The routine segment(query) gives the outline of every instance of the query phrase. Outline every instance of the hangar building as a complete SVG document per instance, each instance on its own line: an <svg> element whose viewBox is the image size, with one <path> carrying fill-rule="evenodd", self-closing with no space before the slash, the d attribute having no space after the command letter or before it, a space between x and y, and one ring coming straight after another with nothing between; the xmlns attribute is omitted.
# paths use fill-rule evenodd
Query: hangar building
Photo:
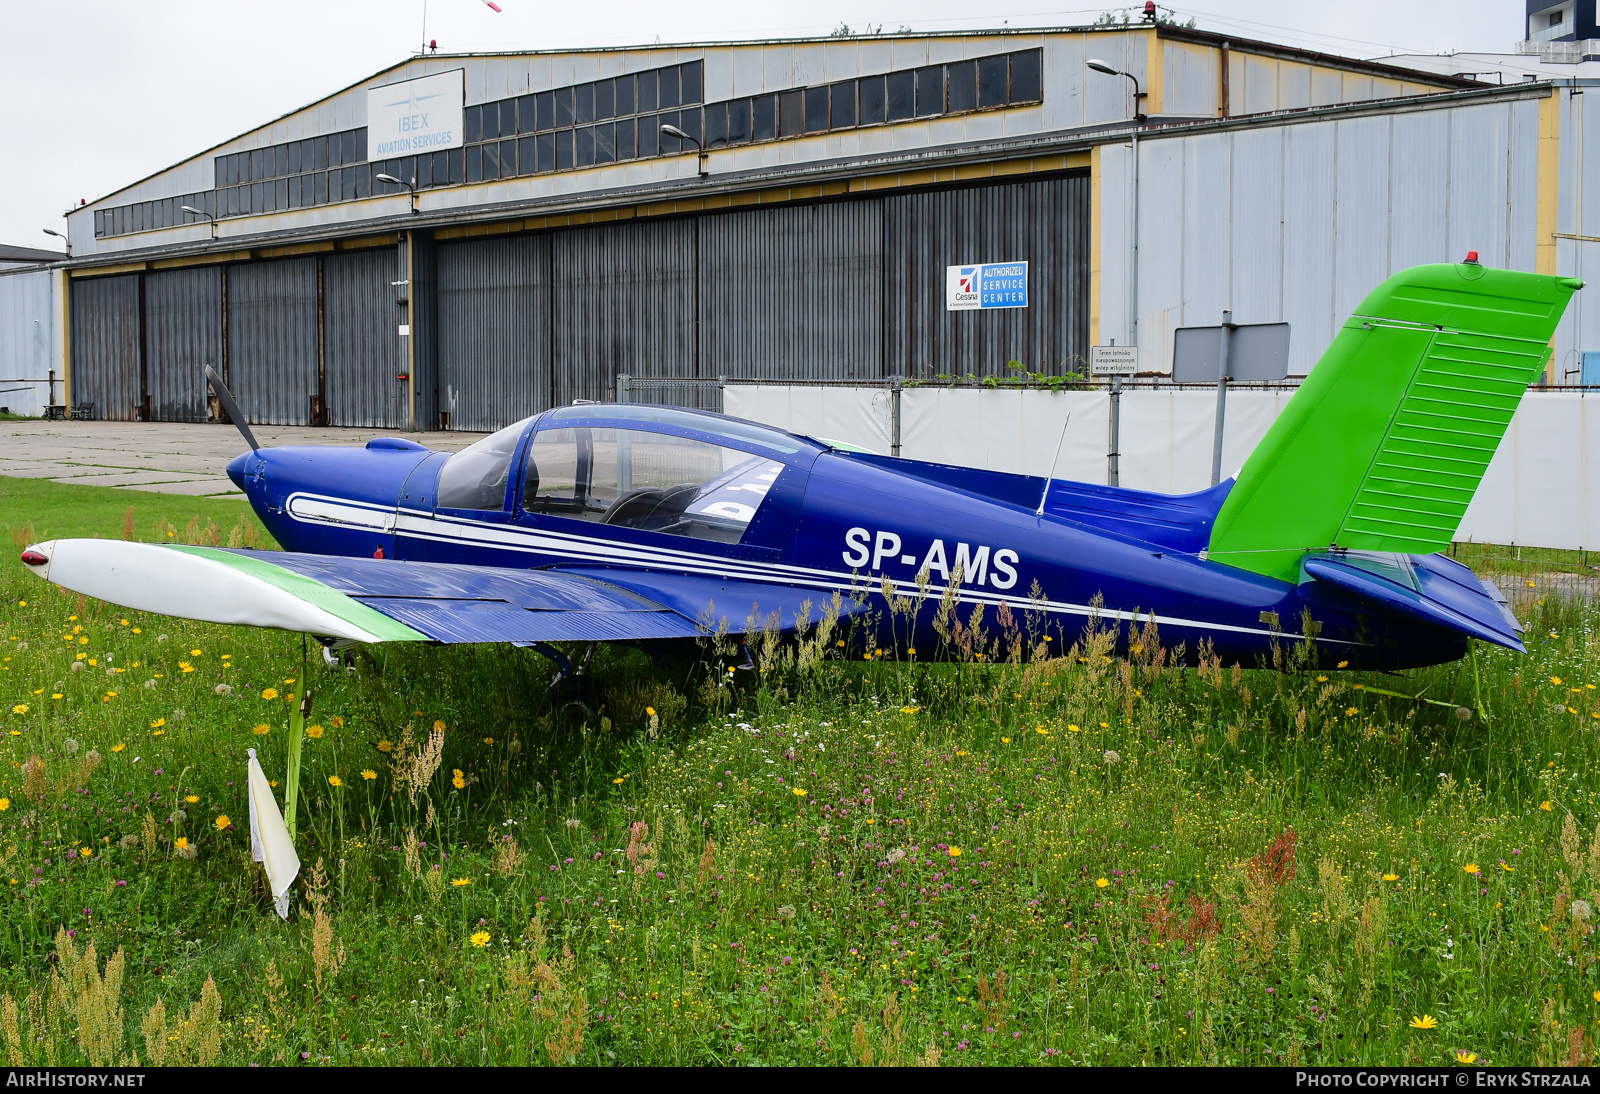
<svg viewBox="0 0 1600 1094"><path fill-rule="evenodd" d="M10 298L36 300L56 334L1 353L45 356L0 366L65 374L69 403L101 419L195 421L212 418L201 369L217 365L253 422L483 430L570 400L615 398L619 375L641 378L639 398L669 400L648 378L874 379L1081 371L1092 344L1140 345L1142 369L1164 370L1176 326L1212 323L1230 305L1238 322L1291 321L1295 372L1310 367L1356 300L1394 268L1480 251L1486 263L1534 270L1580 263L1581 228L1556 217L1576 214L1581 168L1581 97L1544 81L1488 87L1462 76L1320 54L1167 25L1126 26L495 54L419 55L69 213L70 258L47 271L0 272L0 316ZM1025 306L951 310L953 266L1025 262ZM24 294L14 277L49 278Z"/></svg>

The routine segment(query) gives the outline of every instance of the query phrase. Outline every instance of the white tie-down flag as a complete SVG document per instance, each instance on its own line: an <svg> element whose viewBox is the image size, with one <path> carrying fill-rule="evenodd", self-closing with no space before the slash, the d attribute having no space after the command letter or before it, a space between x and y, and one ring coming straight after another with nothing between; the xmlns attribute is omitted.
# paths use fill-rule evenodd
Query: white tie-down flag
<svg viewBox="0 0 1600 1094"><path fill-rule="evenodd" d="M248 749L248 784L252 858L264 865L276 910L282 919L288 919L289 889L299 872L300 863L269 783L257 760L255 749Z"/></svg>

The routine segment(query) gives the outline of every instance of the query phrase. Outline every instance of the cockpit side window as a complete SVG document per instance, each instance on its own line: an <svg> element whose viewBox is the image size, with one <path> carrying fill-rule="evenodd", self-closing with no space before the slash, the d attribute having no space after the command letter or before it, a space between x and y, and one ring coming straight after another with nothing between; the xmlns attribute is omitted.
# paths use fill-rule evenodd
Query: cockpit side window
<svg viewBox="0 0 1600 1094"><path fill-rule="evenodd" d="M783 467L779 461L697 440L641 430L575 427L540 429L532 438L524 465L523 506L526 511L725 543L738 543Z"/></svg>
<svg viewBox="0 0 1600 1094"><path fill-rule="evenodd" d="M474 510L503 510L512 460L519 440L530 419L525 419L488 436L450 457L441 471L437 487L437 505L442 508Z"/></svg>

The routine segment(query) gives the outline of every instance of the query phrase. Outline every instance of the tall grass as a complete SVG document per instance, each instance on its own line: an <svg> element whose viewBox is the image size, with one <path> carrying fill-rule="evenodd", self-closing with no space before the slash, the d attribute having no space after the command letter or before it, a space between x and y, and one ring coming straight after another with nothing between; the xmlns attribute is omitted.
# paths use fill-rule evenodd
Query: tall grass
<svg viewBox="0 0 1600 1094"><path fill-rule="evenodd" d="M541 712L548 666L527 652L492 647L379 651L347 670L318 670L305 753L299 854L306 865L288 924L275 917L249 851L243 749L256 746L270 778L282 780L298 638L132 614L55 590L14 571L0 581L0 759L0 1035L12 1063L438 1063L1573 1063L1590 1061L1600 1001L1593 912L1600 899L1596 610L1552 595L1526 601L1529 654L1480 648L1471 662L1391 676L1301 670L1219 664L1175 670L1157 632L1145 630L1128 661L1093 631L1053 658L1040 640L953 665L839 658L832 633L799 648L755 638L750 672L669 675L637 652L603 652L593 724L563 727Z"/></svg>

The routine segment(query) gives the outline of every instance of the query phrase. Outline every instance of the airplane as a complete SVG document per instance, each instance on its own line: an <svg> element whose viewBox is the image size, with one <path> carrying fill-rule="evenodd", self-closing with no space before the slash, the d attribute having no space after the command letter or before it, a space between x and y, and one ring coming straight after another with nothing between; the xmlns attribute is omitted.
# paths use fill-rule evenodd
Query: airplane
<svg viewBox="0 0 1600 1094"><path fill-rule="evenodd" d="M27 547L21 561L45 581L129 608L190 619L302 631L334 650L371 642L513 643L540 651L558 665L557 682L581 676L595 643L628 643L659 653L718 633L737 643L762 629L790 638L829 623L834 653L853 658L977 659L1064 652L1090 628L1115 630L1114 651L1126 655L1151 623L1174 656L1259 666L1285 645L1302 642L1324 666L1390 670L1456 661L1474 639L1521 651L1520 626L1498 590L1443 554L1523 394L1548 363L1553 332L1580 280L1482 267L1473 253L1465 262L1414 267L1384 280L1359 306L1234 479L1180 496L881 456L720 414L657 405L571 404L528 417L451 455L391 436L349 446L260 447L215 372L212 386L249 445L227 468L282 552L66 538Z"/></svg>

